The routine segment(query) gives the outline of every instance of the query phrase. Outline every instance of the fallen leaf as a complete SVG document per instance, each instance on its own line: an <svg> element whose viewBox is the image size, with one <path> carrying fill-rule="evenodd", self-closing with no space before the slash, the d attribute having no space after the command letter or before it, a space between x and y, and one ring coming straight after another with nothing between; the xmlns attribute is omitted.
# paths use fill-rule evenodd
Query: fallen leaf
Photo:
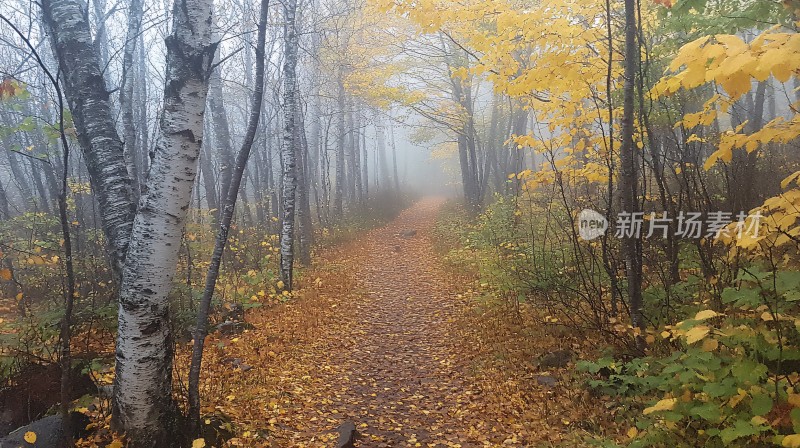
<svg viewBox="0 0 800 448"><path fill-rule="evenodd" d="M674 408L674 407L677 402L677 398L666 398L668 399L663 399L658 402L653 406L644 409L643 414L648 415L654 412L670 410Z"/></svg>

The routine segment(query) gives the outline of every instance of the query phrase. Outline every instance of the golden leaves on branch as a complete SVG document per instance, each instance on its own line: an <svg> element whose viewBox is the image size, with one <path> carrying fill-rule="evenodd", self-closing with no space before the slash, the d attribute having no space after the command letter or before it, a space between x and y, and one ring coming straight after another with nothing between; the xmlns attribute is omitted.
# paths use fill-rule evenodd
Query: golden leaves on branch
<svg viewBox="0 0 800 448"><path fill-rule="evenodd" d="M668 67L672 74L663 78L651 91L656 97L670 95L681 88L691 90L711 81L722 87L733 101L751 90L751 78L761 82L772 76L781 83L787 82L800 66L800 36L796 33L782 32L779 27L774 27L761 34L749 44L737 36L721 34L702 37L683 46Z"/></svg>

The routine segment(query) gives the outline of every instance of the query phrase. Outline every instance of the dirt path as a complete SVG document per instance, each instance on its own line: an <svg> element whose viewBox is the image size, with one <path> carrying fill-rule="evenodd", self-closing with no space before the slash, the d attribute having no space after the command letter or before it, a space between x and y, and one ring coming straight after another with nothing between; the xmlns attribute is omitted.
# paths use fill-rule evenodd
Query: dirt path
<svg viewBox="0 0 800 448"><path fill-rule="evenodd" d="M466 306L458 291L466 286L454 284L453 276L446 273L434 252L432 234L443 200L434 198L420 201L386 225L341 248L328 250L314 271L319 278L304 278L303 283L315 285L302 291L302 298L279 307L251 313L248 319L256 328L238 338L211 340L204 364L209 366L203 393L207 397L205 413L220 411L233 419L239 436L231 442L242 446L299 447L332 447L336 437L335 428L346 420L354 421L361 435L359 447L450 447L497 446L509 436L497 431L497 419L484 414L486 398L465 372L471 364L464 355L475 351L454 333L456 317ZM214 368L233 359L248 366L247 370Z"/></svg>
<svg viewBox="0 0 800 448"><path fill-rule="evenodd" d="M389 225L369 233L363 242L362 250L366 256L356 276L357 285L367 294L365 300L358 304L352 332L358 336L330 358L330 364L337 366L337 373L329 379L335 399L332 405L358 424L371 442L363 446L396 446L434 443L444 445L448 442L458 442L458 398L463 392L462 374L455 369L456 357L449 345L448 323L458 303L440 269L432 247L431 234L442 200L426 199L409 209Z"/></svg>

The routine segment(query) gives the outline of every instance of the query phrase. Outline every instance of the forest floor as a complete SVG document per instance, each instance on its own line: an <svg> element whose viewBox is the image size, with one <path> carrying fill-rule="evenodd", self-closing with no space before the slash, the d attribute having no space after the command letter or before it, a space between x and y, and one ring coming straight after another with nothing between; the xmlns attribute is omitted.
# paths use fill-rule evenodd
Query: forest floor
<svg viewBox="0 0 800 448"><path fill-rule="evenodd" d="M434 249L434 227L444 200L426 197L390 223L338 247L326 249L300 282L305 285L298 298L280 306L251 310L246 319L254 328L234 337L211 335L205 357L202 390L205 414L222 414L231 420L235 436L228 444L241 446L298 447L332 447L337 437L336 427L350 419L361 434L357 447L397 447L548 446L562 442L577 445L577 434L590 425L586 394L576 385L570 368L541 373L531 364L532 358L571 343L571 338L543 333L520 342L520 328L509 328L508 319L475 308L472 276L447 268ZM185 377L185 349L178 352L178 377ZM553 380L537 381L543 374Z"/></svg>

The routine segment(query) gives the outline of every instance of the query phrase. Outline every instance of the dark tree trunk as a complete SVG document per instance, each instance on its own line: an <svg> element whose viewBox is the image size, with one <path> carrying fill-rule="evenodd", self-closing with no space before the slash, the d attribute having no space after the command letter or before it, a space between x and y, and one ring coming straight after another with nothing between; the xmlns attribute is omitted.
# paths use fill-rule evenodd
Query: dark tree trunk
<svg viewBox="0 0 800 448"><path fill-rule="evenodd" d="M199 304L189 376L189 418L193 436L199 436L200 410L200 402L199 383L204 343L208 332L208 315L228 237L241 182L247 165L260 120L264 89L265 53L266 30L269 8L269 0L262 0L258 30L256 54L256 78L247 131L237 158L221 216L219 228L210 264L207 272L203 294Z"/></svg>
<svg viewBox="0 0 800 448"><path fill-rule="evenodd" d="M624 212L633 214L639 212L637 148L634 140L635 98L635 79L639 58L638 54L640 50L637 44L636 0L625 0L625 46L623 108L621 144L620 154L621 166L620 184L622 208ZM628 292L632 325L637 328L644 328L642 294L642 249L640 236L631 236L623 239L623 248L628 287Z"/></svg>

